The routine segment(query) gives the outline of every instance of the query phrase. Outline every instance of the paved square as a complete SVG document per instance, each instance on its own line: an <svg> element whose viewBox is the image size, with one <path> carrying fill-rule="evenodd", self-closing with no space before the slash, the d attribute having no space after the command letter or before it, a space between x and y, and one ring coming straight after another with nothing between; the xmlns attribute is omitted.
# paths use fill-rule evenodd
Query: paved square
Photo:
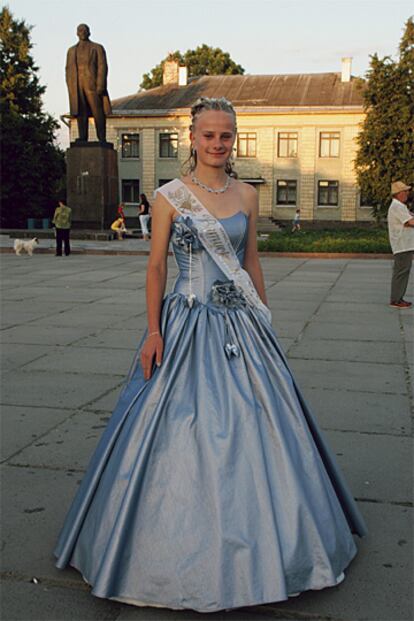
<svg viewBox="0 0 414 621"><path fill-rule="evenodd" d="M146 256L100 256L83 253L65 258L45 254L17 257L10 254L1 254L2 366L2 532L3 618L27 620L153 620L202 619L202 614L155 609L141 609L91 597L79 574L70 570L56 571L51 553L69 503L116 400L145 324L145 280ZM359 554L347 571L347 579L335 589L306 593L281 604L210 615L213 620L306 619L361 621L407 621L412 619L412 435L413 395L409 385L412 380L414 310L400 311L387 307L392 262L387 260L301 259L275 257L262 259L274 326L298 381L338 459L369 527L368 537L357 541ZM168 288L177 270L171 259ZM35 575L39 584L30 583Z"/></svg>

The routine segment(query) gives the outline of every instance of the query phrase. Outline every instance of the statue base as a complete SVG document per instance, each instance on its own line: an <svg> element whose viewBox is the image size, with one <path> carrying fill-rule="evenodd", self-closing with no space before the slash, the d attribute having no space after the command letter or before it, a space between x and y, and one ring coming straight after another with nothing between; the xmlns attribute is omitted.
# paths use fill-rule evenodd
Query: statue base
<svg viewBox="0 0 414 621"><path fill-rule="evenodd" d="M72 210L72 228L103 230L108 229L110 225L116 216L118 203L118 168L117 153L114 149L112 143L88 142L78 140L70 143L70 148L66 151L67 161L67 204Z"/></svg>

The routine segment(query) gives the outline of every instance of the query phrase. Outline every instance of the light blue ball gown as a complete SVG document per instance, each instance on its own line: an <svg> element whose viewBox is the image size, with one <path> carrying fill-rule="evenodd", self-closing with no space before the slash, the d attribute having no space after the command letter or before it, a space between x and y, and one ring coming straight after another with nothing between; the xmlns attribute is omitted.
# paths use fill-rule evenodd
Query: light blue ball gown
<svg viewBox="0 0 414 621"><path fill-rule="evenodd" d="M297 386L267 316L246 300L240 289L223 273L200 239L194 219L180 214L172 226L171 242L180 272L172 291L164 298L161 325L165 346L162 364L146 382L139 363L140 345L119 401L95 452L67 516L55 552L59 569L71 565L80 571L96 596L134 604L207 612L280 601L302 591L333 586L343 579L343 572L357 552L352 533L362 536L366 531L365 524L330 451ZM247 216L241 211L219 222L227 235L239 262L243 264L247 234Z"/></svg>

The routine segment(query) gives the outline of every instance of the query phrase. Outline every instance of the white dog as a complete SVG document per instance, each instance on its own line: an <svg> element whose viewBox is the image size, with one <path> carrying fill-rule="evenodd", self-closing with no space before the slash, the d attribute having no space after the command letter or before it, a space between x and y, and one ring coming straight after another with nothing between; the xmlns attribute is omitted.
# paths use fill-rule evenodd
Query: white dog
<svg viewBox="0 0 414 621"><path fill-rule="evenodd" d="M39 244L38 238L34 238L30 240L15 239L14 244L14 248L16 255L21 255L22 250L28 254L28 255L32 256L35 249Z"/></svg>

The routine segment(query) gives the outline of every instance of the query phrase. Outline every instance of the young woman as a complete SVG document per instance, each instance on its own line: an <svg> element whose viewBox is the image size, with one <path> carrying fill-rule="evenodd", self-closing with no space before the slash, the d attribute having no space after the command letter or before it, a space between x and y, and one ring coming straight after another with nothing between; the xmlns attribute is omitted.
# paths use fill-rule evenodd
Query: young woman
<svg viewBox="0 0 414 621"><path fill-rule="evenodd" d="M148 223L151 217L150 212L150 205L145 194L143 192L140 196L141 201L139 207L138 206L139 212L139 217L143 238L147 242L149 238Z"/></svg>
<svg viewBox="0 0 414 621"><path fill-rule="evenodd" d="M148 328L118 403L68 515L56 549L58 567L75 566L93 587L92 594L133 604L208 612L283 600L302 591L334 586L344 578L343 572L357 552L352 533L365 534L365 524L329 450L295 382L271 326L262 273L256 249L257 199L255 189L232 178L230 160L236 135L236 118L232 105L224 99L201 99L192 108L190 173L159 188L153 207L153 233L147 279ZM179 272L173 291L164 297L167 274L167 249L171 239Z"/></svg>

